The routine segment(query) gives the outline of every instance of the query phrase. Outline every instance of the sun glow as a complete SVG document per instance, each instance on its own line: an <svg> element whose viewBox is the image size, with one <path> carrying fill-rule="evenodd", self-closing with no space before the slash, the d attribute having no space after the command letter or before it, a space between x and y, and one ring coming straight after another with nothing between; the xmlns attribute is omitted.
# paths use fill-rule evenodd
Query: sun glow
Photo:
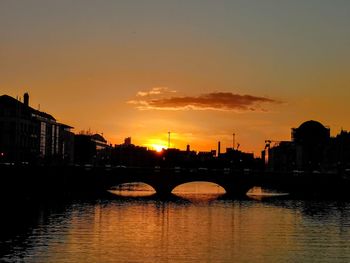
<svg viewBox="0 0 350 263"><path fill-rule="evenodd" d="M151 138L147 140L147 142L143 145L149 148L150 150L154 150L158 152L162 152L163 149L167 149L169 147L165 146L167 145L167 142L164 140L155 138Z"/></svg>
<svg viewBox="0 0 350 263"><path fill-rule="evenodd" d="M163 145L155 144L154 144L150 146L152 147L152 148L158 152L162 152L164 148L165 150L167 147Z"/></svg>

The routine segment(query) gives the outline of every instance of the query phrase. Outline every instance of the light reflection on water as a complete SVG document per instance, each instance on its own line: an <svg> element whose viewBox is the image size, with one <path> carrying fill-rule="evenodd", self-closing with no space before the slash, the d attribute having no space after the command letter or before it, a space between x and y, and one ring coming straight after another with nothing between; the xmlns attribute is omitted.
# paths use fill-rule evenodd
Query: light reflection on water
<svg viewBox="0 0 350 263"><path fill-rule="evenodd" d="M329 201L325 202L278 199L270 199L266 201L244 200L224 200L218 199L207 202L194 202L181 198L170 201L163 201L155 199L124 199L117 196L115 198L85 202L74 202L65 205L39 208L31 217L32 222L14 235L1 236L1 244L9 248L5 254L0 254L0 261L21 262L350 262L350 203ZM29 214L26 212L18 216L17 224L28 221Z"/></svg>
<svg viewBox="0 0 350 263"><path fill-rule="evenodd" d="M171 193L175 195L186 199L195 200L214 200L221 196L225 194L225 190L220 186L216 184L212 183L202 182L192 182L183 184L175 188ZM142 183L126 183L113 187L109 192L118 196L129 197L147 197L152 196L156 193L154 189L150 186L146 184Z"/></svg>
<svg viewBox="0 0 350 263"><path fill-rule="evenodd" d="M208 201L217 199L225 194L225 190L220 186L216 184L207 182L192 182L190 183L186 183L176 187L171 193L177 196L194 201ZM156 191L150 186L144 183L126 183L113 187L109 192L118 196L129 197L147 197L155 195ZM253 199L257 200L261 200L267 198L285 196L289 193L277 192L273 190L260 187L254 187L247 192L247 196Z"/></svg>
<svg viewBox="0 0 350 263"><path fill-rule="evenodd" d="M150 186L146 184L142 183L126 183L113 187L109 192L118 196L131 197L145 197L154 195L156 193L154 189Z"/></svg>
<svg viewBox="0 0 350 263"><path fill-rule="evenodd" d="M290 193L282 192L278 192L272 189L268 189L261 187L254 187L247 192L247 196L252 199L259 200L261 200L269 198L275 198L279 197L288 196L289 194Z"/></svg>

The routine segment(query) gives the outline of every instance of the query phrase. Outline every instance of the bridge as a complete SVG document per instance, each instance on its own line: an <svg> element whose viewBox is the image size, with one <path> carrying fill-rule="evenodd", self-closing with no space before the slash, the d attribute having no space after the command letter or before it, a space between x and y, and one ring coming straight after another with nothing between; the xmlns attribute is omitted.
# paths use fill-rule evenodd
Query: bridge
<svg viewBox="0 0 350 263"><path fill-rule="evenodd" d="M325 197L350 197L350 178L344 174L326 173L314 173L296 174L291 172L276 173L248 170L236 170L225 168L166 168L154 167L150 168L140 167L125 167L121 166L113 167L67 166L5 166L0 166L0 181L1 189L0 194L7 198L11 196L35 196L41 198L48 196L78 196L82 194L86 196L91 196L125 183L144 183L150 185L159 197L168 197L175 187L186 183L195 182L210 182L221 186L225 191L227 196L234 197L244 197L248 190L255 186L259 186L289 193L293 195L307 195Z"/></svg>
<svg viewBox="0 0 350 263"><path fill-rule="evenodd" d="M248 191L255 186L259 186L297 195L337 195L349 194L350 186L350 178L345 177L338 174L330 173L306 173L302 175L293 173L279 173L256 171L247 169L241 170L225 169L189 168L124 168L96 170L95 173L102 176L105 189L127 183L141 182L149 185L155 190L157 195L164 197L169 196L175 187L186 183L195 182L207 182L214 183L222 187L225 191L227 196L234 197L244 197Z"/></svg>
<svg viewBox="0 0 350 263"><path fill-rule="evenodd" d="M149 168L123 168L121 169L114 169L101 173L106 188L126 183L132 183L137 182L144 183L152 187L158 196L168 196L176 187L186 183L195 182L207 182L214 183L222 187L225 191L227 195L234 196L243 196L250 189L255 186L258 179L258 174L249 174L242 172L234 172L221 169L209 170L205 168L199 169L182 169L178 168L170 169L165 168L161 169Z"/></svg>

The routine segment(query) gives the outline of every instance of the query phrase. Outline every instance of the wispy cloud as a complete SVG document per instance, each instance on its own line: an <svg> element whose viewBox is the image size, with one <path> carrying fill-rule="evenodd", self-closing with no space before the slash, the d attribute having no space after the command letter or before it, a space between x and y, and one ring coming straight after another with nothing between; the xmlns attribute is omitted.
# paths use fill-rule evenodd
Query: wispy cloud
<svg viewBox="0 0 350 263"><path fill-rule="evenodd" d="M141 91L137 92L136 96L139 97L143 97L155 95L158 95L170 93L176 93L176 91L171 89L167 87L153 87L151 90L147 91Z"/></svg>
<svg viewBox="0 0 350 263"><path fill-rule="evenodd" d="M138 92L137 97L143 97L141 98L129 101L128 103L133 104L140 110L190 110L188 109L197 110L210 110L233 111L266 111L266 109L262 108L262 104L273 104L280 103L280 101L270 98L250 95L241 95L228 92L216 92L198 95L199 96L171 96L165 97L164 94L169 95L169 89L163 89L159 90L155 88L147 92Z"/></svg>

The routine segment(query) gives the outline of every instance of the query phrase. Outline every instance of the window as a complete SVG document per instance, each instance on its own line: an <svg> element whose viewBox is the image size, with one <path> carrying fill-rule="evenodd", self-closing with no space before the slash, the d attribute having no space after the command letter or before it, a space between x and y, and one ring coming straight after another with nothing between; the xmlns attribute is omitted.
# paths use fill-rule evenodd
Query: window
<svg viewBox="0 0 350 263"><path fill-rule="evenodd" d="M46 124L45 122L41 122L40 135L40 152L41 156L45 156L46 150Z"/></svg>

